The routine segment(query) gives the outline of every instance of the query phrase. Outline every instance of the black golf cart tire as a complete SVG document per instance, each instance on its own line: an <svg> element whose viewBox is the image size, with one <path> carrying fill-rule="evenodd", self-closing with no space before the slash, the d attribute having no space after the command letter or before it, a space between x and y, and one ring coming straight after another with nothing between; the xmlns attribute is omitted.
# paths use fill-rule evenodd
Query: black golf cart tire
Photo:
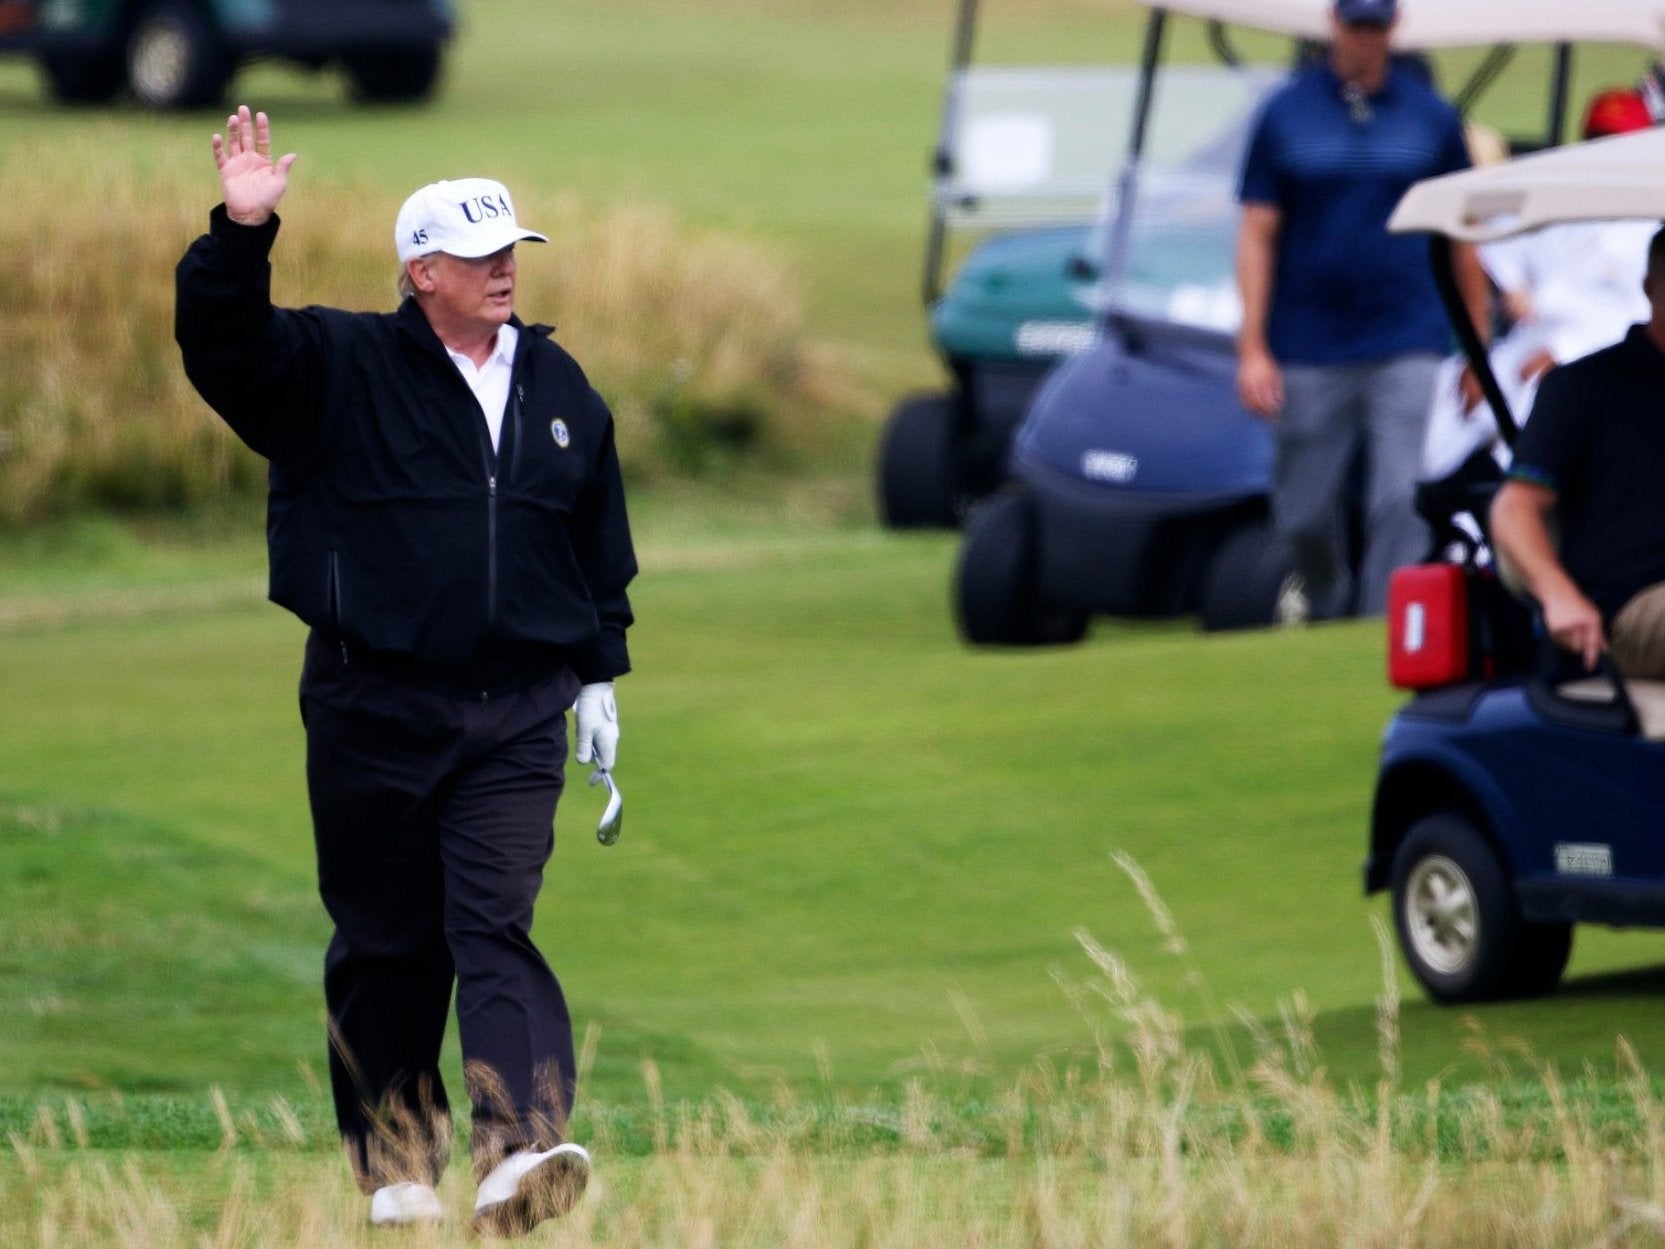
<svg viewBox="0 0 1665 1249"><path fill-rule="evenodd" d="M1520 918L1510 880L1494 848L1468 818L1452 811L1425 816L1410 827L1395 853L1392 871L1392 903L1396 934L1407 966L1432 1000L1446 1005L1542 995L1557 986L1571 953L1571 924L1531 924ZM1424 893L1435 888L1449 889L1472 932L1448 958L1434 956L1435 941L1425 920Z"/></svg>
<svg viewBox="0 0 1665 1249"><path fill-rule="evenodd" d="M39 64L52 97L62 104L96 104L109 102L123 86L125 74L122 59L117 55L80 54L54 51L41 54Z"/></svg>
<svg viewBox="0 0 1665 1249"><path fill-rule="evenodd" d="M1515 993L1521 997L1537 997L1551 993L1558 987L1568 964L1573 946L1573 925L1569 923L1535 923L1521 921L1522 934L1517 961Z"/></svg>
<svg viewBox="0 0 1665 1249"><path fill-rule="evenodd" d="M955 527L959 522L959 488L960 472L956 405L952 396L940 392L911 395L898 404L886 422L880 447L878 477L880 513L884 525L893 528Z"/></svg>
<svg viewBox="0 0 1665 1249"><path fill-rule="evenodd" d="M401 50L352 54L342 60L353 99L368 103L405 103L425 100L433 94L441 74L443 54L440 44L436 42Z"/></svg>
<svg viewBox="0 0 1665 1249"><path fill-rule="evenodd" d="M1206 632L1262 627L1278 623L1279 601L1290 587L1295 575L1283 544L1269 521L1260 520L1233 530L1216 546L1205 573L1201 606L1201 625Z"/></svg>
<svg viewBox="0 0 1665 1249"><path fill-rule="evenodd" d="M1036 587L1036 521L1034 500L1027 490L1008 489L980 503L970 514L955 575L955 616L963 639L975 645L1026 646L1070 644L1082 640L1090 620L1088 611L1044 603Z"/></svg>
<svg viewBox="0 0 1665 1249"><path fill-rule="evenodd" d="M126 43L126 69L128 86L136 102L154 110L179 110L219 103L235 68L207 14L190 0L156 0L139 11Z"/></svg>

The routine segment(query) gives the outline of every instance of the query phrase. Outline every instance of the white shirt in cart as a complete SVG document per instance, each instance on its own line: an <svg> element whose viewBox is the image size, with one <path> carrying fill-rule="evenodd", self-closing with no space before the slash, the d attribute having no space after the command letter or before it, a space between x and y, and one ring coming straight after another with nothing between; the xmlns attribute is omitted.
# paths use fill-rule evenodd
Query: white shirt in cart
<svg viewBox="0 0 1665 1249"><path fill-rule="evenodd" d="M1660 226L1648 221L1566 223L1480 247L1481 262L1520 317L1489 352L1493 369L1515 421L1525 423L1542 373L1528 370L1542 351L1561 364L1619 342L1630 325L1647 320L1651 311L1641 289L1649 241ZM1497 439L1495 419L1488 403L1464 413L1457 389L1463 363L1459 356L1446 361L1438 377L1425 440L1422 477L1434 481L1450 474L1478 449L1491 444L1500 461L1506 462L1508 452Z"/></svg>

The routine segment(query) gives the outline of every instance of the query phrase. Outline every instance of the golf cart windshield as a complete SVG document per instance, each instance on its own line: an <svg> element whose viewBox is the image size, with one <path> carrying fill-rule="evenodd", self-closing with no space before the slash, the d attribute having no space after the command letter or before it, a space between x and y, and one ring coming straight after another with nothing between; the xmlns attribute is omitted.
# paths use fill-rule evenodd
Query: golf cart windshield
<svg viewBox="0 0 1665 1249"><path fill-rule="evenodd" d="M950 121L945 126L933 192L938 215L949 227L1013 228L1095 220L1101 213L1107 187L1120 158L1120 136L1125 134L1139 82L1133 68L968 68L959 70L950 82Z"/></svg>
<svg viewBox="0 0 1665 1249"><path fill-rule="evenodd" d="M924 303L932 307L943 293L943 271L981 237L1062 226L1089 227L1104 216L1106 194L1124 158L1141 82L1139 69L1126 66L984 67L970 63L977 0L961 0L955 64L947 82L941 126L933 160L930 223L923 278Z"/></svg>
<svg viewBox="0 0 1665 1249"><path fill-rule="evenodd" d="M1101 307L1121 316L1230 333L1235 332L1242 314L1234 278L1233 261L1238 214L1236 187L1244 152L1262 100L1285 79L1276 69L1215 67L1174 67L1156 81L1143 160L1121 183L1106 237L1124 231L1124 249L1117 263L1108 268L1100 296ZM1108 241L1101 254L1112 251Z"/></svg>
<svg viewBox="0 0 1665 1249"><path fill-rule="evenodd" d="M1136 67L1023 69L967 68L954 75L954 121L948 128L933 192L940 214L952 226L1020 227L1093 220L1103 217L1107 192L1121 163L1137 100L1140 75ZM1229 171L1241 152L1251 114L1278 74L1263 70L1235 70L1222 67L1173 67L1154 88L1160 105L1152 114L1145 156L1155 166Z"/></svg>

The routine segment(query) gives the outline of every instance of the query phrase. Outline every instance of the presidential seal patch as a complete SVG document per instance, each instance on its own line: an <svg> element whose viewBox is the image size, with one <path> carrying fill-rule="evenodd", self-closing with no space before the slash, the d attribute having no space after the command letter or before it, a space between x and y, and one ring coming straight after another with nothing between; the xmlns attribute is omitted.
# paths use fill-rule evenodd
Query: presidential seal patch
<svg viewBox="0 0 1665 1249"><path fill-rule="evenodd" d="M551 423L550 427L553 438L556 444L563 449L569 446L571 439L570 431L566 423L561 418L555 418Z"/></svg>

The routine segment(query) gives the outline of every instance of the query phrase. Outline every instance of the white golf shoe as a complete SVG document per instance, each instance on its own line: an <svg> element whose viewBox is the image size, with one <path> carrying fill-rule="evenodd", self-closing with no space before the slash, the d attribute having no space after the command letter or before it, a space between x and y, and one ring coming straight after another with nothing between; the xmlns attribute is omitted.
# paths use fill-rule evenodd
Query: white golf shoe
<svg viewBox="0 0 1665 1249"><path fill-rule="evenodd" d="M1312 611L1311 601L1305 590L1304 579L1299 573L1290 573L1280 586L1275 604L1273 618L1277 625L1288 628L1299 628L1311 623Z"/></svg>
<svg viewBox="0 0 1665 1249"><path fill-rule="evenodd" d="M488 1174L479 1187L473 1223L476 1232L506 1237L524 1235L543 1220L566 1214L575 1207L585 1191L591 1167L590 1154L580 1145L565 1143L544 1151L525 1149L509 1155Z"/></svg>
<svg viewBox="0 0 1665 1249"><path fill-rule="evenodd" d="M372 1196L370 1220L373 1225L385 1227L411 1226L438 1223L443 1219L443 1209L435 1190L428 1185L412 1182L405 1182L378 1188Z"/></svg>

